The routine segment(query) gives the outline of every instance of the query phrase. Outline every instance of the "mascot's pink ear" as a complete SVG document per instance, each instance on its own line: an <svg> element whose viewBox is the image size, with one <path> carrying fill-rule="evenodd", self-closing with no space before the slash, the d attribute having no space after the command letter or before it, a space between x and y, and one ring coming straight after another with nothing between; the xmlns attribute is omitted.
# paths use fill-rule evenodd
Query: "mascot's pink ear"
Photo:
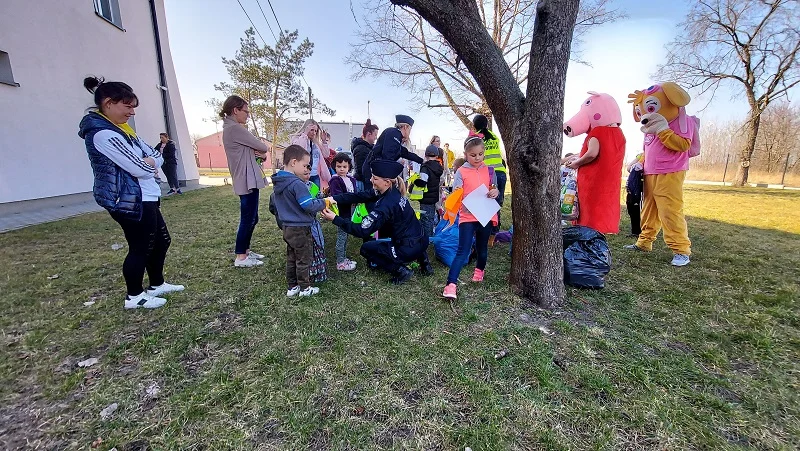
<svg viewBox="0 0 800 451"><path fill-rule="evenodd" d="M665 82L660 85L666 96L669 101L674 105L678 107L682 107L687 106L691 99L689 93L677 84L673 82Z"/></svg>

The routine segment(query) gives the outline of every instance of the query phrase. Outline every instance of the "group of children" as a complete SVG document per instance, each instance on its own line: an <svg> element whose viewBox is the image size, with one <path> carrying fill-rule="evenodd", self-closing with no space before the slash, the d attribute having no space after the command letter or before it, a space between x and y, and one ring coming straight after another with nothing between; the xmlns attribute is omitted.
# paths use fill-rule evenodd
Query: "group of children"
<svg viewBox="0 0 800 451"><path fill-rule="evenodd" d="M270 210L275 216L287 247L286 262L287 296L311 296L320 292L312 283L326 280L324 246L321 225L316 215L331 204L310 181L311 166L309 153L299 145L290 145L284 151L283 158L284 168L272 177L274 191L270 199ZM456 257L450 267L443 294L445 298L456 299L458 277L462 268L466 265L474 247L477 255L477 263L472 278L472 282L482 282L487 261L489 237L493 226L497 224L497 216L482 226L463 204L458 213L459 245ZM482 184L490 190L486 196L495 200L499 194L492 169L483 164L484 154L483 136L471 132L464 144L464 159L458 159L453 169L455 173L452 189L465 197ZM427 235L432 236L439 201L443 169L439 157L439 149L432 144L426 149L424 162L417 177L409 181L410 197L420 202L420 220ZM330 195L357 192L357 181L350 174L354 164L348 154L338 153L333 160L334 175L329 182ZM341 227L337 232L336 251L337 271L353 271L357 265L345 255L348 235ZM337 204L338 216L350 217L355 205ZM405 182L399 179L397 184L405 196Z"/></svg>

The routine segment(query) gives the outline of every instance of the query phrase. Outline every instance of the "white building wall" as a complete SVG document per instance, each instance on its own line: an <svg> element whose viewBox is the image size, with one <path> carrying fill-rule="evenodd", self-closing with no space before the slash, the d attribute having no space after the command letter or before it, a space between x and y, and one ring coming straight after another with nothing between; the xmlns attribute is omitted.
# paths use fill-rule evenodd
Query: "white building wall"
<svg viewBox="0 0 800 451"><path fill-rule="evenodd" d="M93 96L82 87L83 78L88 75L102 76L111 81L123 81L132 86L141 101L134 120L137 133L154 146L158 141L158 133L165 131L165 125L149 0L119 1L124 32L96 15L91 0L38 0L3 0L0 4L0 50L8 52L17 87L0 84L0 204L11 202L90 192L92 188L93 178L83 141L77 136L78 125L87 108L93 105ZM167 43L166 24L162 0L156 0L164 57L174 116L174 138L182 150L183 164L179 164L180 179L197 180L198 176Z"/></svg>

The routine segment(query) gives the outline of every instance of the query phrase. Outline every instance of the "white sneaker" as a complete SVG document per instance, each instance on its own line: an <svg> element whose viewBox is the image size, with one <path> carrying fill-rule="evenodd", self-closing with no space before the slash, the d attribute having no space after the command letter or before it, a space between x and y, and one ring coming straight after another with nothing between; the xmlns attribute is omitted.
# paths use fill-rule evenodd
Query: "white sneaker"
<svg viewBox="0 0 800 451"><path fill-rule="evenodd" d="M678 267L686 266L690 263L690 259L689 256L682 254L675 254L671 262L671 265Z"/></svg>
<svg viewBox="0 0 800 451"><path fill-rule="evenodd" d="M253 267L263 265L263 262L254 258L248 257L241 259L235 259L234 264L235 267Z"/></svg>
<svg viewBox="0 0 800 451"><path fill-rule="evenodd" d="M261 260L265 258L265 255L253 252L254 251L249 251L248 253L248 257L259 260Z"/></svg>
<svg viewBox="0 0 800 451"><path fill-rule="evenodd" d="M185 285L176 285L164 282L162 285L149 287L146 291L148 295L155 296L159 296L167 293L174 292L179 292L185 289Z"/></svg>
<svg viewBox="0 0 800 451"><path fill-rule="evenodd" d="M126 296L124 304L124 309L133 309L142 308L151 309L158 308L164 305L167 301L166 299L152 296L146 292L144 292L134 297Z"/></svg>
<svg viewBox="0 0 800 451"><path fill-rule="evenodd" d="M320 290L316 287L312 287L310 286L304 290L300 291L299 290L298 296L301 297L310 296L318 294Z"/></svg>
<svg viewBox="0 0 800 451"><path fill-rule="evenodd" d="M301 290L299 285L297 286L295 286L287 290L287 294L286 292L287 297L292 297L298 294Z"/></svg>
<svg viewBox="0 0 800 451"><path fill-rule="evenodd" d="M351 271L356 269L356 263L352 261L348 260L346 260L342 262L337 264L337 270L342 271Z"/></svg>

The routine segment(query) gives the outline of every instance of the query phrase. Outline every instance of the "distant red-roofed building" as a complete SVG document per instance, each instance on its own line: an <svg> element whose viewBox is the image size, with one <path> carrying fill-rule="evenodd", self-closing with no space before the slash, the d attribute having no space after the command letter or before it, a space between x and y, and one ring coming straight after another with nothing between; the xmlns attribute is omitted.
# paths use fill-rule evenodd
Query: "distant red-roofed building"
<svg viewBox="0 0 800 451"><path fill-rule="evenodd" d="M228 170L228 164L224 149L222 142L222 131L199 139L195 143L197 150L198 167L203 169L224 170ZM282 149L276 149L277 154L275 157L282 161ZM271 145L270 141L261 138L267 145ZM267 162L263 165L265 169L271 167Z"/></svg>

